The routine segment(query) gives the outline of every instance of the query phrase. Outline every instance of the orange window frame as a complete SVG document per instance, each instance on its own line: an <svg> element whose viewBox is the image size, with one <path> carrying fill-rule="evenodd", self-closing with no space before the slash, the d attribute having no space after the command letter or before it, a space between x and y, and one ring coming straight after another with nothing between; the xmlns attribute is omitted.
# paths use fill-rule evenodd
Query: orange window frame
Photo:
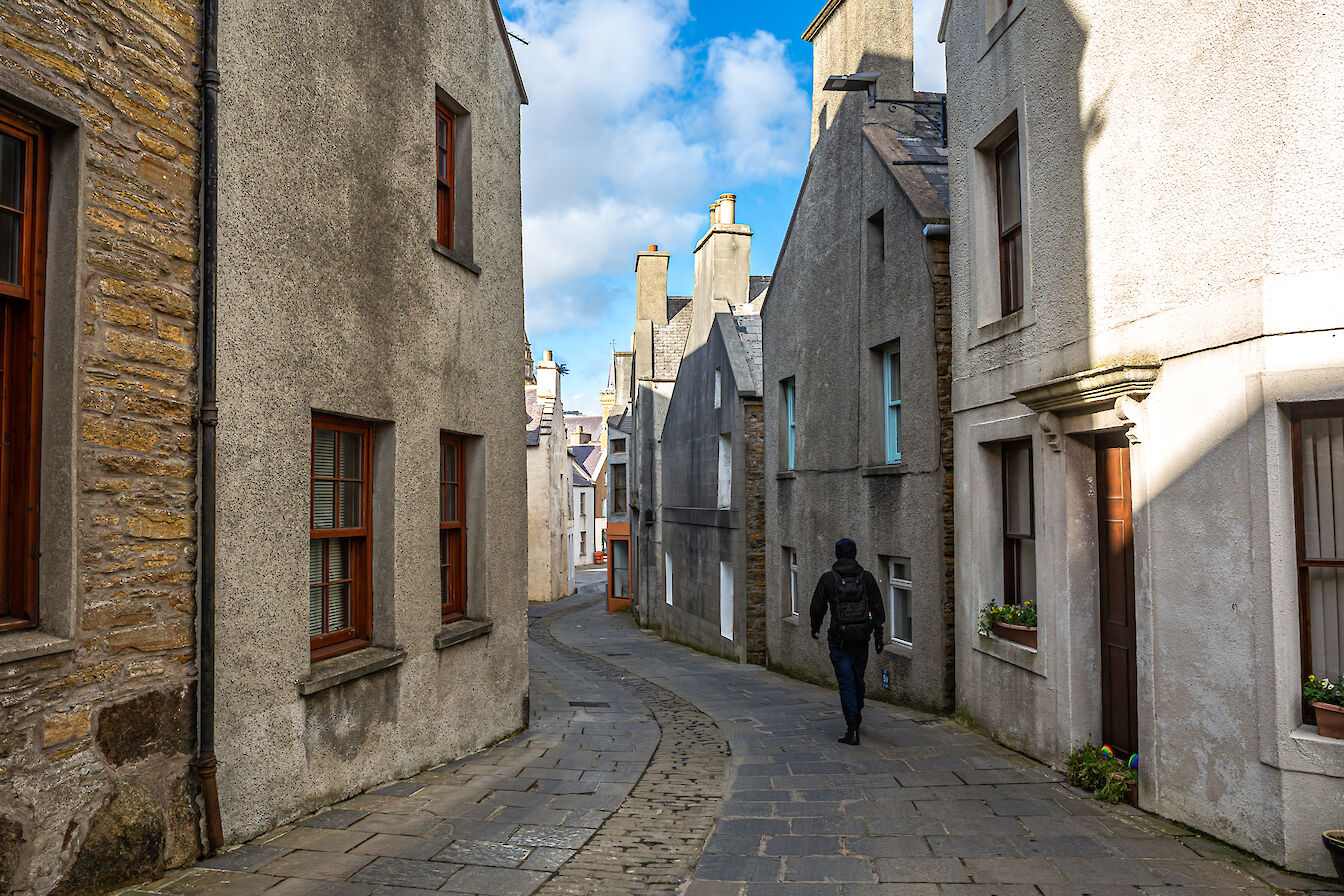
<svg viewBox="0 0 1344 896"><path fill-rule="evenodd" d="M456 115L441 101L436 101L436 169L437 191L437 242L448 249L453 250L455 202L455 174L454 161L456 132Z"/></svg>
<svg viewBox="0 0 1344 896"><path fill-rule="evenodd" d="M22 157L16 205L0 204L0 213L16 225L19 236L16 281L8 280L8 271L0 275L0 631L37 626L38 620L37 579L42 369L47 202L49 171L47 136L44 128L0 107L0 133L18 143Z"/></svg>
<svg viewBox="0 0 1344 896"><path fill-rule="evenodd" d="M441 432L440 447L439 503L441 612L442 621L446 623L466 616L466 602L467 580L465 567L467 530L465 519L466 506L465 459L466 450L465 439L457 435Z"/></svg>
<svg viewBox="0 0 1344 896"><path fill-rule="evenodd" d="M349 626L310 636L311 661L318 661L368 646L372 638L371 578L372 458L373 428L371 423L314 413L310 454L310 541L347 541L349 550L347 578L335 583L349 583ZM337 432L336 466L332 477L318 477L317 472L317 443L319 431ZM343 433L362 436L359 476L350 476L340 466L339 435ZM317 528L315 517L315 496L319 482L332 482L336 497L333 506L334 527ZM360 483L359 526L340 527L342 484ZM330 587L327 573L330 545L324 545L324 570L322 588ZM323 624L325 630L327 615L324 595ZM310 578L310 601L313 584Z"/></svg>

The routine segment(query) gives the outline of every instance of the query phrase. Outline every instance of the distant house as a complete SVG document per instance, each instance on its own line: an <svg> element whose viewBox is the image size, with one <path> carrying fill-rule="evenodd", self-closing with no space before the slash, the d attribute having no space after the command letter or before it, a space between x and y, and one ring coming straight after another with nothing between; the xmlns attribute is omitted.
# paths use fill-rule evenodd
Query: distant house
<svg viewBox="0 0 1344 896"><path fill-rule="evenodd" d="M596 476L602 460L602 449L597 434L601 432L603 421L601 417L588 417L570 414L565 417L572 466L571 474L574 515L574 540L571 548L574 566L588 566L594 564L594 554L600 550L598 519L601 511L596 507Z"/></svg>
<svg viewBox="0 0 1344 896"><path fill-rule="evenodd" d="M603 393L605 445L600 475L601 481L599 488L605 488L604 506L608 579L608 611L629 610L633 586L632 569L633 547L631 537L635 512L632 504L633 484L633 425L631 391L633 354L628 352L614 352L609 390Z"/></svg>
<svg viewBox="0 0 1344 896"><path fill-rule="evenodd" d="M696 288L690 300L666 296L669 256L652 248L637 257L636 409L635 437L639 459L640 489L634 535L638 588L634 611L641 625L659 630L663 636L741 661L765 662L765 607L764 458L760 308L770 281L749 275L751 229L735 220L736 197L725 193L711 208L709 228L695 249Z"/></svg>
<svg viewBox="0 0 1344 896"><path fill-rule="evenodd" d="M574 525L571 459L566 434L559 370L549 349L535 368L536 384L524 385L527 419L525 439L527 448L528 598L532 601L553 601L573 593Z"/></svg>

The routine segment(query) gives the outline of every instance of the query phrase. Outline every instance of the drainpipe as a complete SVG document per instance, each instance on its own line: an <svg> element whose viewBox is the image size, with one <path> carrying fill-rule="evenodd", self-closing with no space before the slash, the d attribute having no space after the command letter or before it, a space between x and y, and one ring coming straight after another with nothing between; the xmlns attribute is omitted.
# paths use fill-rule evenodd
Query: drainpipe
<svg viewBox="0 0 1344 896"><path fill-rule="evenodd" d="M198 642L199 687L198 750L195 766L201 783L208 843L212 853L221 849L224 843L216 777L217 762L214 752L215 704L216 434L217 415L216 382L217 181L218 177L217 136L217 103L220 78L217 65L218 0L203 0L202 132L203 176L201 223L202 241L199 340L201 360L198 550L200 632Z"/></svg>

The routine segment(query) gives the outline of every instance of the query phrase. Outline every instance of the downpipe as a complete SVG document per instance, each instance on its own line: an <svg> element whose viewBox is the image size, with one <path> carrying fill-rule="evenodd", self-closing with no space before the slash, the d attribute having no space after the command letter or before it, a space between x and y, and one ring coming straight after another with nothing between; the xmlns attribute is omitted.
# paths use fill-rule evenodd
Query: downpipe
<svg viewBox="0 0 1344 896"><path fill-rule="evenodd" d="M194 763L201 785L209 852L218 852L224 844L216 774L218 765L214 750L215 716L216 452L217 406L216 383L216 313L218 196L217 105L220 80L217 55L219 0L203 0L202 130L201 277L199 337L201 357L200 434L198 529L199 617L198 662L199 672L198 753Z"/></svg>

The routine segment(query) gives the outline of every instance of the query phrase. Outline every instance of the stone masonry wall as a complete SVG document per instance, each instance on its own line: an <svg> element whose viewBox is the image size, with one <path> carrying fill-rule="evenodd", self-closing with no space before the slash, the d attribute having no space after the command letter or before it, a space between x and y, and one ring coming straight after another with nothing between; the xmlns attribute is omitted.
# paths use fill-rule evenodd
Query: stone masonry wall
<svg viewBox="0 0 1344 896"><path fill-rule="evenodd" d="M765 500L764 411L762 401L744 401L742 434L745 458L745 487L744 514L746 530L746 662L764 665L766 661L767 633Z"/></svg>
<svg viewBox="0 0 1344 896"><path fill-rule="evenodd" d="M43 596L44 632L71 640L43 657L5 661L6 644L23 632L0 634L0 892L67 895L102 892L194 860L200 853L194 782L188 765L195 741L195 455L197 239L199 21L195 4L176 0L21 0L0 4L0 104L43 108L52 114L52 142L70 149L52 171L53 192L78 197L76 237L49 245L49 273L59 254L74 255L74 295L48 283L48 318L63 304L74 309L74 346L46 344L49 358L73 358L76 408L60 396L43 404L44 419L73 419L74 508L53 501L42 507L43 526L74 528L75 558L42 552L43 570L74 562L74 594ZM50 612L49 599L74 601L69 613ZM43 468L63 454L44 444ZM64 631L48 630L62 614L73 620Z"/></svg>
<svg viewBox="0 0 1344 896"><path fill-rule="evenodd" d="M935 349L940 429L939 456L944 476L941 505L943 530L944 586L943 606L944 680L945 709L949 711L954 707L955 679L955 549L953 459L953 431L951 405L952 375L951 353L952 343L951 285L949 261L949 242L940 238L925 241L925 258L934 294Z"/></svg>

